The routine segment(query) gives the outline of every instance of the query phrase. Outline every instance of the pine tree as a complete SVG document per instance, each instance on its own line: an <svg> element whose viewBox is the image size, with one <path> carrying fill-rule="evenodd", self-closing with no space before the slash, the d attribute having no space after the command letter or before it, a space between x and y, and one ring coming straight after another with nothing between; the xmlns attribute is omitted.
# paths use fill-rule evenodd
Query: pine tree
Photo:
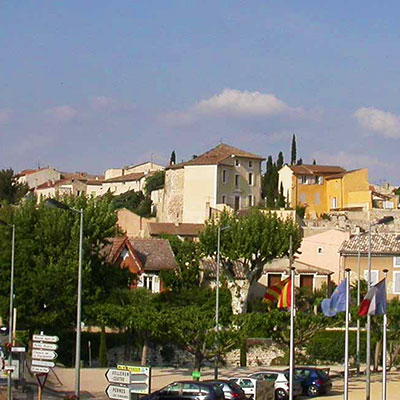
<svg viewBox="0 0 400 400"><path fill-rule="evenodd" d="M176 157L175 150L173 150L170 157L170 165L172 165L176 164Z"/></svg>
<svg viewBox="0 0 400 400"><path fill-rule="evenodd" d="M293 134L291 149L291 165L292 165L296 164L297 156L296 138L297 137Z"/></svg>

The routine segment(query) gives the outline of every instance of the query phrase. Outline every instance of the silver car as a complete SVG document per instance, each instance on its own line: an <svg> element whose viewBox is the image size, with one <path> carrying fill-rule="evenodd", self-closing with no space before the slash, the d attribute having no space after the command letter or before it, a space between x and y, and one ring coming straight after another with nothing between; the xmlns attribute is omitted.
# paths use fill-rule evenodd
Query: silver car
<svg viewBox="0 0 400 400"><path fill-rule="evenodd" d="M255 373L247 376L254 379L259 380L273 381L275 389L275 400L284 400L288 399L289 391L289 373L281 371L268 370ZM294 397L298 396L302 394L302 388L301 384L299 380L295 379L293 389L293 395Z"/></svg>

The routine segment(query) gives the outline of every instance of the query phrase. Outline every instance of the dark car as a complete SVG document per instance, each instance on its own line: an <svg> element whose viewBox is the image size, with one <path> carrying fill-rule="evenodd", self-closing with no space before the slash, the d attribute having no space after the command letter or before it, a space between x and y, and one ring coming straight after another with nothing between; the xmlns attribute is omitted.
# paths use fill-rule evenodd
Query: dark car
<svg viewBox="0 0 400 400"><path fill-rule="evenodd" d="M300 380L303 389L303 393L310 397L314 397L321 394L325 394L330 392L332 387L332 383L330 378L328 374L323 370L318 368L310 367L295 367L295 377Z"/></svg>
<svg viewBox="0 0 400 400"><path fill-rule="evenodd" d="M156 391L151 394L141 397L141 400L224 400L224 395L220 387L215 386L210 383L195 381L178 381L170 384L161 389Z"/></svg>
<svg viewBox="0 0 400 400"><path fill-rule="evenodd" d="M215 387L219 387L222 389L224 396L226 400L246 400L247 398L246 394L240 386L234 382L227 380L219 379L221 380L208 380L203 382L210 383Z"/></svg>

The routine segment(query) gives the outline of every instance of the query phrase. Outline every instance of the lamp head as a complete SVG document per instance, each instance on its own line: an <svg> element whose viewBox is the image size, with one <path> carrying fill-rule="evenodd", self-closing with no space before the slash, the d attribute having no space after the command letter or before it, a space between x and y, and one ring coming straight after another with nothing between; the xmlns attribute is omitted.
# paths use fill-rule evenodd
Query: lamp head
<svg viewBox="0 0 400 400"><path fill-rule="evenodd" d="M47 198L44 203L45 207L52 208L54 208L66 210L70 210L70 207L54 199L50 198Z"/></svg>

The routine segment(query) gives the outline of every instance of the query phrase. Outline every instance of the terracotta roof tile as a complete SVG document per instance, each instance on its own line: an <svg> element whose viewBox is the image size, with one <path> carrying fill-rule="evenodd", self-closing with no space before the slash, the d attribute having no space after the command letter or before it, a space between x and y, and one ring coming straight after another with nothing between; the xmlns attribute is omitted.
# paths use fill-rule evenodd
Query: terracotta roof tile
<svg viewBox="0 0 400 400"><path fill-rule="evenodd" d="M400 254L400 237L399 233L371 233L371 254L380 255L396 255ZM344 241L339 251L343 255L357 255L360 248L360 253L364 255L368 254L369 242L368 233L366 233L362 235L356 235L346 241Z"/></svg>
<svg viewBox="0 0 400 400"><path fill-rule="evenodd" d="M309 165L303 164L301 165L288 165L291 170L297 175L304 175L331 174L340 174L344 172L347 172L343 168L338 166L320 165Z"/></svg>
<svg viewBox="0 0 400 400"><path fill-rule="evenodd" d="M185 166L198 165L214 165L219 164L228 158L232 156L254 159L261 160L261 161L266 159L256 154L247 152L226 144L222 143L212 149L201 155L189 161L174 165L170 165L168 168L170 169L181 168Z"/></svg>
<svg viewBox="0 0 400 400"><path fill-rule="evenodd" d="M136 181L142 179L145 175L145 174L141 172L139 173L133 173L116 177L108 179L105 180L104 183L115 182L121 182Z"/></svg>
<svg viewBox="0 0 400 400"><path fill-rule="evenodd" d="M117 237L115 238L108 239L108 244L103 248L102 253L108 262L113 262L118 258L119 254L118 253L125 247L123 245L125 241L129 241L129 243L135 252L140 261L143 266L145 271L157 271L165 269L176 269L177 267L172 249L167 239L138 239L136 238L130 239L126 237Z"/></svg>

